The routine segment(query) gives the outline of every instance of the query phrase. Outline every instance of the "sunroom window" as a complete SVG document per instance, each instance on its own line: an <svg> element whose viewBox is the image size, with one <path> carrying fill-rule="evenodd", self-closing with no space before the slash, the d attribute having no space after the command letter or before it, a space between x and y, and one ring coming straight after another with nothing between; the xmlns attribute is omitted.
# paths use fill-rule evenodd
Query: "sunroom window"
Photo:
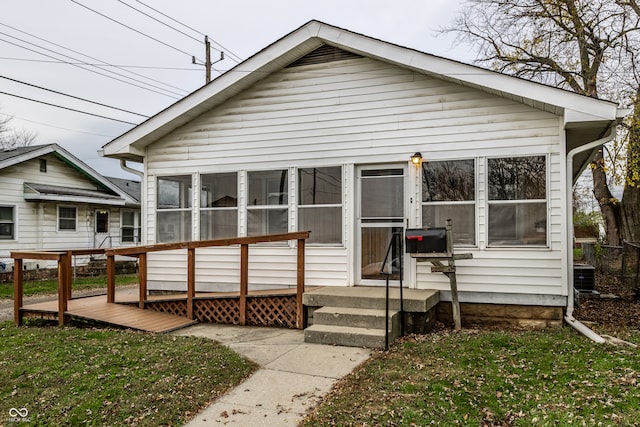
<svg viewBox="0 0 640 427"><path fill-rule="evenodd" d="M15 223L14 206L0 206L0 240L11 240L15 239Z"/></svg>
<svg viewBox="0 0 640 427"><path fill-rule="evenodd" d="M157 243L163 243L185 241L191 240L192 236L192 179L191 175L183 175L181 176L168 176L158 177L157 182Z"/></svg>
<svg viewBox="0 0 640 427"><path fill-rule="evenodd" d="M238 194L237 173L222 173L201 175L200 208L200 240L206 240L234 237L238 235Z"/></svg>
<svg viewBox="0 0 640 427"><path fill-rule="evenodd" d="M342 169L339 165L335 167L305 168L298 169L298 229L302 231L311 230L309 243L330 244L342 244Z"/></svg>
<svg viewBox="0 0 640 427"><path fill-rule="evenodd" d="M284 233L288 233L288 188L289 182L287 169L282 170L262 171L251 171L247 173L248 196L247 201L247 232L249 236Z"/></svg>
<svg viewBox="0 0 640 427"><path fill-rule="evenodd" d="M529 156L488 159L488 246L515 246L528 245L547 246L547 189L546 156Z"/></svg>
<svg viewBox="0 0 640 427"><path fill-rule="evenodd" d="M454 244L470 246L476 245L475 210L475 162L472 158L467 160L431 161L423 163L422 186L422 221L424 227L445 227L447 219L452 219Z"/></svg>

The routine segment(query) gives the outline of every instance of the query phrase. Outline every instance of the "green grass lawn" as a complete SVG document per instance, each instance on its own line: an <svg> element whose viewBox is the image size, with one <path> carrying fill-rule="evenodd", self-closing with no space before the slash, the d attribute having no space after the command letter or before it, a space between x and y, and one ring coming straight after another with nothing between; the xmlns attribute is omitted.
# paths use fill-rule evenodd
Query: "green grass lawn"
<svg viewBox="0 0 640 427"><path fill-rule="evenodd" d="M31 423L18 425L136 425L141 426L180 425L229 388L238 384L255 370L256 366L225 347L207 339L87 328L29 327L15 327L9 323L1 323L0 331L0 425L6 422L11 408L26 408Z"/></svg>
<svg viewBox="0 0 640 427"><path fill-rule="evenodd" d="M57 294L58 284L57 278L52 280L30 281L24 282L23 289L23 296L29 296L47 294ZM106 276L98 276L96 277L87 277L77 278L73 280L73 290L82 290L98 288L106 288ZM138 276L134 274L130 275L120 275L116 276L116 286L123 285L134 284L138 284ZM0 298L13 298L13 283L4 283L0 285Z"/></svg>
<svg viewBox="0 0 640 427"><path fill-rule="evenodd" d="M336 425L343 426L384 426L463 425L467 426L494 425L498 426L605 425L636 425L640 419L640 349L595 344L570 328L556 330L534 331L484 331L464 330L460 332L442 331L430 335L408 338L392 347L389 352L380 352L342 381L305 422L304 426ZM640 332L634 331L624 338L640 344Z"/></svg>

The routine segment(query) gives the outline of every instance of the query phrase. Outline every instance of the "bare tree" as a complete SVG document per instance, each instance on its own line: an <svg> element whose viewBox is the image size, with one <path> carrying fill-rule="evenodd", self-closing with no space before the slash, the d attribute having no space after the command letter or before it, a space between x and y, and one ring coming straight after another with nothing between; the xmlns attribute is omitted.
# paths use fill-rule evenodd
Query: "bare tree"
<svg viewBox="0 0 640 427"><path fill-rule="evenodd" d="M36 140L37 136L35 133L21 129L16 129L11 126L12 117L8 116L2 116L0 119L0 149L4 150L8 150L23 146L29 146Z"/></svg>
<svg viewBox="0 0 640 427"><path fill-rule="evenodd" d="M592 173L594 192L604 219L608 243L618 244L623 240L640 240L640 157L640 110L640 80L634 56L640 47L640 8L637 0L467 0L466 7L456 20L455 26L444 31L457 33L460 39L476 46L479 52L477 61L502 72L560 87L591 97L605 96L634 107L634 115L627 120L624 144L611 147L607 156L600 150L592 162ZM621 200L616 199L610 190L611 173L622 159L626 161L623 174L625 189Z"/></svg>

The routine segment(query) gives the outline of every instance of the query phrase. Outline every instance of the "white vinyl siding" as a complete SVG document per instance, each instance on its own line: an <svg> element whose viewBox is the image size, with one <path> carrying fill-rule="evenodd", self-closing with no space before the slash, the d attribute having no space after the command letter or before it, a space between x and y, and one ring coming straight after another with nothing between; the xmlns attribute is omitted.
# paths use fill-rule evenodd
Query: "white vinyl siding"
<svg viewBox="0 0 640 427"><path fill-rule="evenodd" d="M342 208L344 247L307 246L306 271L307 285L353 285L356 254L354 225L355 221L354 164L407 163L411 154L419 150L428 161L476 158L477 226L473 260L458 263L458 283L461 290L475 292L514 292L560 294L563 290L561 248L564 223L563 202L562 118L521 103L372 59L362 58L328 63L287 68L266 77L255 85L147 147L147 239L151 243L156 236L155 211L156 177L175 173L198 174L239 172L239 195L246 191L246 173L258 167L262 170L275 170L343 165L345 176ZM532 154L548 157L549 228L548 247L507 251L487 247L486 157L526 156ZM295 277L272 277L279 270L270 261L294 262L287 257L295 250L289 247L252 249L250 258L251 282L278 285L295 283ZM224 280L211 277L217 264L224 266L222 277L231 284L237 283L228 268L234 268L238 261L232 254L235 249L229 248L209 255L212 262L198 266L198 280L215 282ZM167 277L175 277L177 289L185 282L184 271L164 264L171 256L153 254L154 264L159 267L149 286L172 286ZM425 262L416 267L417 288L449 289L444 275L431 273ZM419 180L412 180L413 200L409 226L420 226ZM250 202L239 197L239 231L246 234L243 208ZM289 224L297 224L296 211L289 201ZM230 259L235 259L233 266L224 264Z"/></svg>

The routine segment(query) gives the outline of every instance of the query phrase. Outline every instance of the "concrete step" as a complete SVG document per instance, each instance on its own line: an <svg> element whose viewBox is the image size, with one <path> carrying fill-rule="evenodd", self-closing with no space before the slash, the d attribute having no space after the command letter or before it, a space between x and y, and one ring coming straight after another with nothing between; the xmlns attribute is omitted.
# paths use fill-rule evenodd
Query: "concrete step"
<svg viewBox="0 0 640 427"><path fill-rule="evenodd" d="M325 306L338 307L346 307L368 309L385 309L385 287L359 287L324 287L303 293L303 304L312 307L321 307ZM403 289L403 297L404 311L409 312L421 312L425 313L438 304L439 300L439 291L431 290ZM390 310L399 310L400 306L399 289L395 287L390 289Z"/></svg>
<svg viewBox="0 0 640 427"><path fill-rule="evenodd" d="M314 311L313 320L314 324L318 324L338 326L346 326L371 329L385 329L385 327L392 329L395 322L399 324L399 311L390 311L388 321L385 310L325 306Z"/></svg>
<svg viewBox="0 0 640 427"><path fill-rule="evenodd" d="M304 330L305 342L332 345L336 345L354 347L377 348L385 348L385 331L382 329L372 329L342 326L314 324ZM389 342L392 342L398 336L389 335Z"/></svg>

